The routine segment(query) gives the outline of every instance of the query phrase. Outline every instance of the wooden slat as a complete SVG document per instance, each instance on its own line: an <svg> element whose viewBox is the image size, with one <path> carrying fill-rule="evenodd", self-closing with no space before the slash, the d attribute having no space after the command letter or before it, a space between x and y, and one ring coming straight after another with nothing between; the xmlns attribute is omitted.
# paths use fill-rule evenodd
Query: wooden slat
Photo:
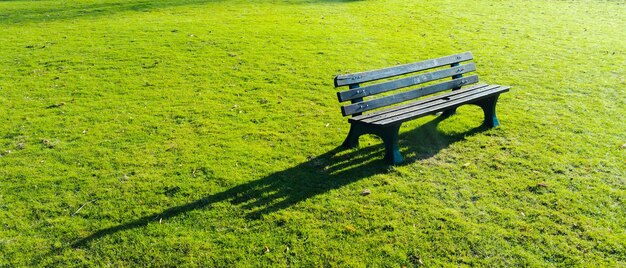
<svg viewBox="0 0 626 268"><path fill-rule="evenodd" d="M476 87L466 88L461 90L457 90L449 93L422 100L405 105L396 107L393 109L386 110L370 114L373 116L359 116L358 121L366 123L372 123L397 116L417 110L426 108L446 102L453 101L482 91L494 89L497 85L484 85Z"/></svg>
<svg viewBox="0 0 626 268"><path fill-rule="evenodd" d="M466 77L452 80L411 90L396 94L361 102L343 106L341 107L342 113L345 116L363 112L406 101L449 89L471 84L478 82L478 76L476 75Z"/></svg>
<svg viewBox="0 0 626 268"><path fill-rule="evenodd" d="M471 63L460 66L458 66L447 69L439 70L432 72L409 77L396 80L349 90L338 92L337 94L339 102L343 102L349 100L361 98L389 91L407 87L424 83L447 77L464 74L476 70L476 67L474 63Z"/></svg>
<svg viewBox="0 0 626 268"><path fill-rule="evenodd" d="M467 95L473 93L470 91L481 90L486 90L497 86L492 86L485 84L479 84L473 86L464 88L456 91L453 91L433 97L402 105L397 106L387 109L359 116L352 117L349 121L357 121L367 123L371 123L379 120L409 112L415 110L419 106L428 106L432 102L436 102L440 101L445 98L453 99Z"/></svg>
<svg viewBox="0 0 626 268"><path fill-rule="evenodd" d="M343 86L351 84L367 82L414 72L426 70L459 62L470 60L473 58L471 52L465 52L459 54L413 63L402 65L376 70L344 75L339 75L335 77L335 87Z"/></svg>
<svg viewBox="0 0 626 268"><path fill-rule="evenodd" d="M510 89L507 87L498 86L487 91L476 91L469 95L452 101L443 100L440 104L427 107L420 107L414 111L409 113L402 114L402 115L375 122L371 124L382 125L394 124L407 121L427 115L446 110L453 107L457 107L461 105L476 101L498 94L505 92Z"/></svg>
<svg viewBox="0 0 626 268"><path fill-rule="evenodd" d="M354 89L360 88L360 84L352 84L348 86L351 90ZM355 103L362 102L363 100L363 98L355 98L351 100L351 103ZM357 113L352 116L357 116L362 115L362 113Z"/></svg>
<svg viewBox="0 0 626 268"><path fill-rule="evenodd" d="M427 115L438 112L446 110L450 108L459 106L465 104L492 96L498 94L509 91L509 87L499 86L485 91L471 91L474 93L455 100L442 100L442 102L436 105L425 107L418 106L415 111L414 111L397 116L378 121L373 122L372 124L379 125L383 125L394 124L407 121Z"/></svg>

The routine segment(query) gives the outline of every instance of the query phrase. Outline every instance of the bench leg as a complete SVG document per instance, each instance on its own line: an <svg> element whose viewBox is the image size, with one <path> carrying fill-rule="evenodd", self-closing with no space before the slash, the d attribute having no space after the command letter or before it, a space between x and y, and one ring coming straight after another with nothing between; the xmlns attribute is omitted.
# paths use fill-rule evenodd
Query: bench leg
<svg viewBox="0 0 626 268"><path fill-rule="evenodd" d="M451 109L450 109L442 112L440 116L440 117L445 118L449 117L455 114L456 112L456 107Z"/></svg>
<svg viewBox="0 0 626 268"><path fill-rule="evenodd" d="M346 138L343 143L342 146L346 148L354 148L358 147L359 143L359 137L364 134L366 134L364 127L362 125L353 123L354 124L351 124L350 130L347 137Z"/></svg>
<svg viewBox="0 0 626 268"><path fill-rule="evenodd" d="M484 113L484 119L483 126L491 128L497 127L500 125L496 115L496 105L499 95L499 94L492 97L478 101L475 104L481 107Z"/></svg>
<svg viewBox="0 0 626 268"><path fill-rule="evenodd" d="M377 129L376 134L383 139L385 147L385 159L392 164L399 164L405 161L401 154L399 150L398 137L401 124L391 126Z"/></svg>
<svg viewBox="0 0 626 268"><path fill-rule="evenodd" d="M364 134L372 134L380 137L383 141L385 148L385 160L389 161L392 164L398 164L403 163L404 159L399 151L398 137L401 124L394 125L386 127L371 127L356 123L352 123L349 133L342 145L346 148L354 148L359 146L359 137Z"/></svg>

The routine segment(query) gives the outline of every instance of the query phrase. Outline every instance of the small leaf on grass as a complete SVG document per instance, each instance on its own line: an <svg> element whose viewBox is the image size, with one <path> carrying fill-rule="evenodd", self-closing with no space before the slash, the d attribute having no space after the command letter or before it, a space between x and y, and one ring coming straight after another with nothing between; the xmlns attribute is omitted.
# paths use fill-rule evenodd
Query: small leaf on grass
<svg viewBox="0 0 626 268"><path fill-rule="evenodd" d="M44 139L42 141L43 145L49 148L53 148L55 146L50 140Z"/></svg>
<svg viewBox="0 0 626 268"><path fill-rule="evenodd" d="M361 194L362 196L366 196L371 194L371 190L367 189L366 189L362 191Z"/></svg>
<svg viewBox="0 0 626 268"><path fill-rule="evenodd" d="M268 246L264 246L263 252L265 253L269 253L270 252L270 248Z"/></svg>
<svg viewBox="0 0 626 268"><path fill-rule="evenodd" d="M345 231L349 233L355 233L357 230L357 228L351 225L348 225L344 226Z"/></svg>
<svg viewBox="0 0 626 268"><path fill-rule="evenodd" d="M626 149L626 143L622 145L621 144L620 149Z"/></svg>
<svg viewBox="0 0 626 268"><path fill-rule="evenodd" d="M61 103L53 104L52 104L46 107L47 109L56 108L57 108L61 107L65 105L65 102L59 102Z"/></svg>
<svg viewBox="0 0 626 268"><path fill-rule="evenodd" d="M548 185L544 182L540 182L533 186L528 186L527 190L528 189L531 192L537 194L542 194L546 192L548 190L543 190L548 188Z"/></svg>

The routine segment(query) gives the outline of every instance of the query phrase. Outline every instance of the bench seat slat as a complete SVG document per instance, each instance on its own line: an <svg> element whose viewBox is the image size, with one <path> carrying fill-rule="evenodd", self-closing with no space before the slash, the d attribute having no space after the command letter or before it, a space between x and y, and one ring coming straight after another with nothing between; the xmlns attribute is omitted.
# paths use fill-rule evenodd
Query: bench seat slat
<svg viewBox="0 0 626 268"><path fill-rule="evenodd" d="M394 116L411 111L417 106L425 105L431 102L438 102L445 98L453 98L452 96L458 97L468 93L466 92L494 86L492 86L485 84L480 84L460 89L456 91L453 91L430 98L422 99L417 101L383 110L350 118L349 121L358 121L366 123L371 123L375 121Z"/></svg>
<svg viewBox="0 0 626 268"><path fill-rule="evenodd" d="M400 109L393 111L386 110L381 112L379 115L358 120L358 121L366 123L374 124L377 122L385 120L389 118L397 117L409 113L414 112L420 109L427 109L431 107L470 96L484 91L493 89L499 86L496 85L484 85L465 89L434 97L422 100L418 103L410 103L414 105L408 105L402 109Z"/></svg>
<svg viewBox="0 0 626 268"><path fill-rule="evenodd" d="M500 94L509 90L509 87L499 87L493 89L475 94L462 98L458 100L445 102L435 106L429 108L417 110L417 111L405 114L401 116L381 121L378 121L373 124L381 125L385 125L408 121L414 119L427 115L438 112L446 110L453 107L457 107L464 104L476 101L495 95Z"/></svg>
<svg viewBox="0 0 626 268"><path fill-rule="evenodd" d="M465 52L458 54L424 61L387 68L376 70L344 75L340 75L335 78L335 87L372 81L386 78L434 68L470 60L474 58L470 52Z"/></svg>
<svg viewBox="0 0 626 268"><path fill-rule="evenodd" d="M345 116L363 112L394 104L406 101L453 88L459 88L462 86L479 82L476 74L471 76L459 78L436 84L427 86L412 90L396 94L365 101L343 106L341 107L342 113Z"/></svg>
<svg viewBox="0 0 626 268"><path fill-rule="evenodd" d="M420 106L415 107L413 111L408 111L400 115L372 122L369 124L380 125L396 124L418 118L423 116L442 111L465 104L509 91L509 87L497 85L493 87L485 87L481 89L468 91L465 93L473 93L471 94L466 94L459 98L455 99L450 98L450 100L446 100L440 97L439 96L440 103L433 102L434 105Z"/></svg>
<svg viewBox="0 0 626 268"><path fill-rule="evenodd" d="M473 63L463 65L441 70L400 79L386 82L348 90L339 92L337 94L339 102L343 102L349 100L361 98L389 91L407 87L424 83L455 75L465 74L476 70L476 65Z"/></svg>

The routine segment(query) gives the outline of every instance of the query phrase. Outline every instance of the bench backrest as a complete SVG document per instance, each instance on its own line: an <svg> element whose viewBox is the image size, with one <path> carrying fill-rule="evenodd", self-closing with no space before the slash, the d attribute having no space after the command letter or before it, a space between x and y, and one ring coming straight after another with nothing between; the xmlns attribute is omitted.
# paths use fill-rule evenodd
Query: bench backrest
<svg viewBox="0 0 626 268"><path fill-rule="evenodd" d="M464 85L478 82L478 75L463 77L462 75L476 70L475 63L460 65L461 62L472 60L474 56L469 52L429 60L370 71L336 76L334 81L336 87L349 86L349 90L337 92L339 102L351 101L351 104L341 106L343 116L353 115L355 116L367 111L403 102L450 89L457 89ZM404 90L396 94L373 98L363 99L377 94L414 86L448 77L452 79L440 83L432 84L414 89ZM362 85L363 83L400 76L441 67L448 66L450 68L442 68L432 71L375 84Z"/></svg>

